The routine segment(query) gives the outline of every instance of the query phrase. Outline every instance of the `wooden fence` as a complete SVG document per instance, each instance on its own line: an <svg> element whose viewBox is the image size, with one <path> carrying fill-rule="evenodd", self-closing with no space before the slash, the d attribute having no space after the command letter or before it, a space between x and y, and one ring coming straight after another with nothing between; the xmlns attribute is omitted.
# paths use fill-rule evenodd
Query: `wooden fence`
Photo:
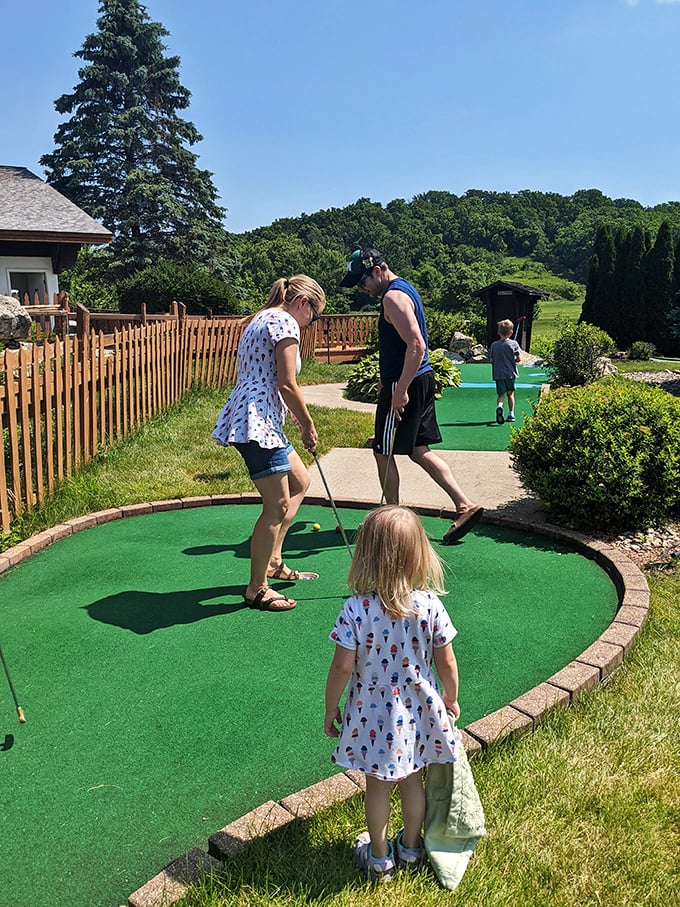
<svg viewBox="0 0 680 907"><path fill-rule="evenodd" d="M57 482L66 478L101 449L137 430L143 423L179 400L189 389L197 386L216 387L234 383L236 368L236 351L244 321L233 318L166 320L115 329L111 335L91 333L82 339L68 336L21 349L0 352L0 422L4 439L0 452L0 528L6 532L16 517L35 507L51 495ZM301 354L313 357L315 328L303 330Z"/></svg>
<svg viewBox="0 0 680 907"><path fill-rule="evenodd" d="M63 480L107 446L137 430L144 422L171 406L193 387L220 387L234 382L236 373L236 350L244 325L242 317L188 317L178 303L162 316L118 316L90 313L77 307L78 333L36 343L30 347L0 351L0 423L4 440L0 452L0 529L8 531L14 519L52 495L56 483ZM324 360L328 343L345 355L354 354L370 335L376 316L330 316L326 316L301 332L301 357ZM330 334L324 324L332 325Z"/></svg>

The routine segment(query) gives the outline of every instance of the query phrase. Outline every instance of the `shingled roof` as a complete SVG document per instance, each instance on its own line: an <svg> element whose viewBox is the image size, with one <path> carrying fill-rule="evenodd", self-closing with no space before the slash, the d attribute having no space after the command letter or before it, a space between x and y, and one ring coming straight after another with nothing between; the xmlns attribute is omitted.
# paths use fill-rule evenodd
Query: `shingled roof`
<svg viewBox="0 0 680 907"><path fill-rule="evenodd" d="M19 242L48 242L94 244L110 243L113 234L60 193L24 167L0 166L0 240L11 240Z"/></svg>
<svg viewBox="0 0 680 907"><path fill-rule="evenodd" d="M499 280L492 284L472 293L473 296L483 298L488 291L507 288L531 297L544 298L549 298L549 292L522 283L516 282Z"/></svg>

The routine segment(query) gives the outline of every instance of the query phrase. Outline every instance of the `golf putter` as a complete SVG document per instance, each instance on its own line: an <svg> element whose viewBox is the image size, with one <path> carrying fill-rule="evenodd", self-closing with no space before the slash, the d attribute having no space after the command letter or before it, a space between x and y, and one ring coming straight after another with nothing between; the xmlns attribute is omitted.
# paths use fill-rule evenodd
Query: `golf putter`
<svg viewBox="0 0 680 907"><path fill-rule="evenodd" d="M313 456L327 494L328 499L333 511L343 539L351 559L353 557L353 553L348 541L345 531L343 527L334 501L324 474L316 451L312 451Z"/></svg>

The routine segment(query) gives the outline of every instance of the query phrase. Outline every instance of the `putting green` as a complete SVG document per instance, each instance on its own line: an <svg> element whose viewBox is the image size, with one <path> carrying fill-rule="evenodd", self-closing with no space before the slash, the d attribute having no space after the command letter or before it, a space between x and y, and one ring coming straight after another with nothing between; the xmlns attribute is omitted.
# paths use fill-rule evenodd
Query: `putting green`
<svg viewBox="0 0 680 907"><path fill-rule="evenodd" d="M71 536L0 576L1 641L28 723L18 726L7 689L2 690L0 728L0 821L4 833L0 859L0 901L14 907L116 906L167 863L195 845L205 849L208 835L268 799L279 799L333 773L329 758L334 745L322 732L324 683L333 647L327 638L345 596L349 557L329 507L303 506L288 538L287 560L292 566L319 571L320 580L276 586L298 597L298 608L282 615L247 610L240 599L248 569L248 538L258 510L254 505L228 505L169 511L115 521ZM461 670L462 725L498 708L558 670L585 649L611 621L619 599L611 580L595 563L566 548L523 533L481 525L461 545L438 548L449 567L447 607L460 634L454 643ZM340 509L351 540L365 510ZM427 516L422 520L431 537L438 540L447 524Z"/></svg>
<svg viewBox="0 0 680 907"><path fill-rule="evenodd" d="M497 397L490 364L481 364L458 365L461 373L461 386L446 388L435 406L443 441L438 447L449 450L501 451L508 448L512 423L496 424L496 405ZM525 416L531 415L540 392L540 386L548 380L546 373L538 367L519 366L515 397L515 428L521 427ZM507 415L507 402L504 410Z"/></svg>

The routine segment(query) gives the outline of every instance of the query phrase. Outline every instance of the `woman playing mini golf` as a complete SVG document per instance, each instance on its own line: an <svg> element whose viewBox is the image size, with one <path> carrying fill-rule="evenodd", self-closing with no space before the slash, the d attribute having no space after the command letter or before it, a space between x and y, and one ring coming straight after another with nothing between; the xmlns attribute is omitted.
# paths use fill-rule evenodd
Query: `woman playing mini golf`
<svg viewBox="0 0 680 907"><path fill-rule="evenodd" d="M273 590L267 582L272 578L291 581L314 578L318 575L289 569L283 562L282 546L287 533L309 486L310 480L307 469L284 433L285 418L289 411L300 431L302 443L307 450L313 451L317 443L317 433L296 378L300 368L300 329L315 322L325 307L325 294L317 282L304 274L277 280L271 288L266 305L252 317L244 331L238 346L236 383L217 421L212 437L222 446L234 446L244 459L250 475L262 499L262 511L253 528L250 551L250 579L243 598L249 607L269 611L286 611L295 607L296 601Z"/></svg>

